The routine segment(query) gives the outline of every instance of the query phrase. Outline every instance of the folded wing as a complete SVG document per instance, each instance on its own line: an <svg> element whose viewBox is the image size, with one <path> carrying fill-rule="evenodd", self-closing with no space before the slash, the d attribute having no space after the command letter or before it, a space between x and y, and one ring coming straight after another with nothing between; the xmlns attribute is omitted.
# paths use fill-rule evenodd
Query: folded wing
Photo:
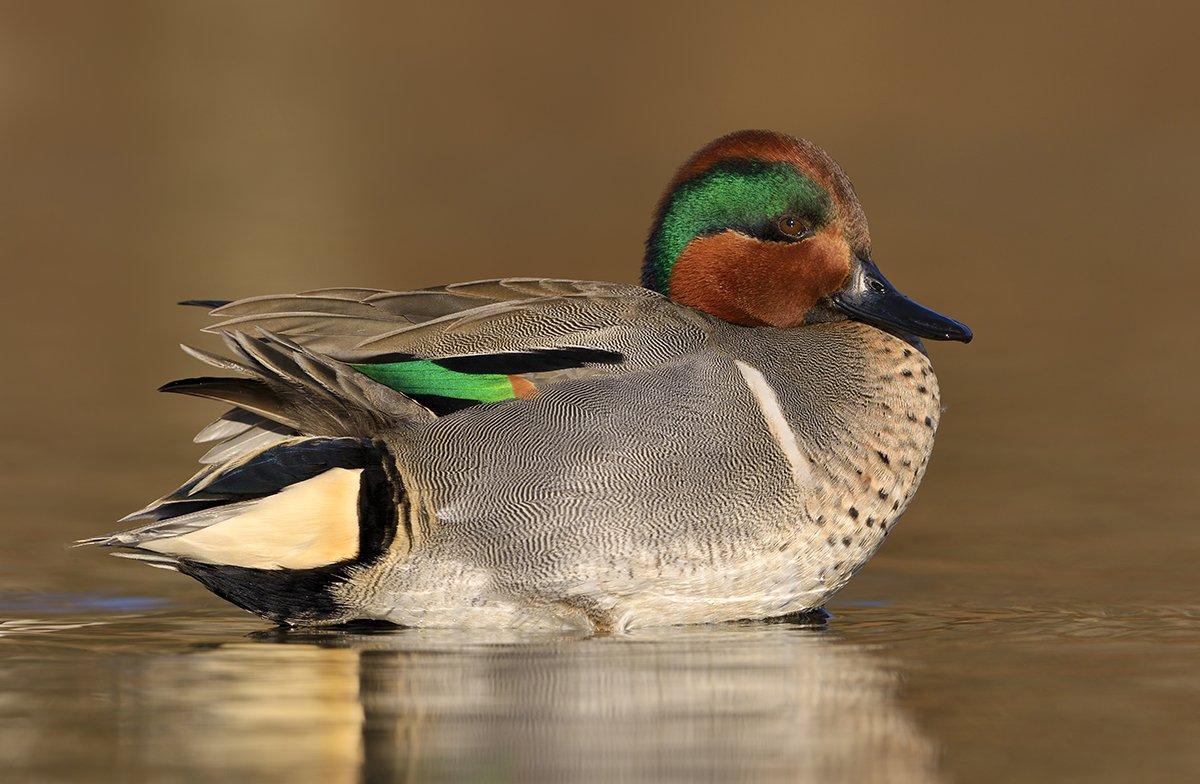
<svg viewBox="0 0 1200 784"><path fill-rule="evenodd" d="M372 289L324 289L297 294L256 297L220 305L210 313L219 320L205 330L223 335L266 331L342 361L370 378L410 396L440 416L479 403L490 403L534 394L540 385L557 379L597 373L616 373L653 366L696 349L705 343L710 317L676 305L659 294L637 286L589 281L512 278L464 283L409 292L391 292ZM249 437L270 438L258 431Z"/></svg>

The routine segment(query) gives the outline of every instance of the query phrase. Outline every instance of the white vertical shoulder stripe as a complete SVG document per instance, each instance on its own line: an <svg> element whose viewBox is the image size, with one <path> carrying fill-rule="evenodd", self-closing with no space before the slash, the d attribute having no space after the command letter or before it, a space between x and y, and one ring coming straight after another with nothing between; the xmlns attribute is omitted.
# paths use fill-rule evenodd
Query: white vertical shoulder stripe
<svg viewBox="0 0 1200 784"><path fill-rule="evenodd" d="M736 365L753 396L765 420L770 432L779 446L791 469L794 480L798 486L805 486L811 483L811 469L797 442L795 434L785 417L779 403L778 396L759 370L747 363L735 360Z"/></svg>

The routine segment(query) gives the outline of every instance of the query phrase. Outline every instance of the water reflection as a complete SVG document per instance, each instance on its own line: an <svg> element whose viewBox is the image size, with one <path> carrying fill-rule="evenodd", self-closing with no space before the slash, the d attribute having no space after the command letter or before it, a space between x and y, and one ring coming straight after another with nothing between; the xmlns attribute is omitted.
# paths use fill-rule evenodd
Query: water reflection
<svg viewBox="0 0 1200 784"><path fill-rule="evenodd" d="M356 781L362 754L363 712L359 696L359 652L348 649L325 649L314 646L270 646L236 643L198 650L183 663L175 656L152 659L142 673L131 673L126 684L139 698L119 709L127 723L138 727L126 746L131 755L147 754L149 767L162 765L188 773L236 774L249 780L310 779L334 783Z"/></svg>
<svg viewBox="0 0 1200 784"><path fill-rule="evenodd" d="M258 781L642 780L934 781L943 775L954 780L1135 780L1145 765L1140 749L1154 745L1161 780L1190 780L1200 761L1196 747L1200 608L1193 606L1059 606L994 608L939 605L853 607L823 628L763 624L639 631L624 637L588 638L434 631L279 633L232 612L172 609L134 614L51 612L47 603L31 599L0 605L0 776L22 781L107 780L181 781L240 778ZM6 611L4 607L39 608L40 614Z"/></svg>
<svg viewBox="0 0 1200 784"><path fill-rule="evenodd" d="M645 631L623 637L589 638L403 630L388 632L246 633L244 619L197 614L107 618L97 626L72 625L67 619L39 632L29 624L11 626L0 652L0 764L20 778L52 781L85 769L105 772L103 778L165 780L244 777L259 781L642 780L935 781L935 746L896 703L899 678L884 657L827 629L787 624Z"/></svg>
<svg viewBox="0 0 1200 784"><path fill-rule="evenodd" d="M621 638L505 643L462 651L458 636L426 633L385 638L385 645L362 650L360 663L366 761L372 772L396 781L408 773L435 779L488 778L563 780L567 778L730 781L738 778L827 781L928 781L933 777L934 749L893 702L897 677L865 649L839 643L832 635L809 629L753 626L710 630L669 630Z"/></svg>
<svg viewBox="0 0 1200 784"><path fill-rule="evenodd" d="M92 674L109 680L116 770L157 776L237 774L260 780L382 781L497 780L642 780L935 781L935 747L895 703L898 678L882 657L827 630L780 624L649 631L622 637L594 638L466 635L447 631L261 633L232 642L192 642L187 648L122 659L116 669Z"/></svg>

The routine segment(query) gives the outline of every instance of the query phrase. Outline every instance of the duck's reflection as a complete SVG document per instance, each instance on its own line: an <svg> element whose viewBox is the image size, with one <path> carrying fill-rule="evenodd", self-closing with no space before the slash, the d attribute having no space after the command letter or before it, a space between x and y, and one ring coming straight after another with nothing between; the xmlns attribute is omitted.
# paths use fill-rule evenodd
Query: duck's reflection
<svg viewBox="0 0 1200 784"><path fill-rule="evenodd" d="M264 633L247 642L215 647L194 658L195 698L208 715L191 738L235 768L254 769L274 761L326 780L414 781L433 780L649 780L936 781L936 751L895 702L897 678L874 653L840 640L830 632L787 624L647 631L618 637L578 638L437 631Z"/></svg>
<svg viewBox="0 0 1200 784"><path fill-rule="evenodd" d="M266 646L255 643L235 643L197 648L192 656L167 655L154 657L119 681L125 694L117 698L120 752L114 762L117 769L146 770L146 780L162 780L165 772L178 772L186 780L195 778L215 780L355 782L363 759L363 713L359 687L360 653L351 649L331 649L310 645Z"/></svg>

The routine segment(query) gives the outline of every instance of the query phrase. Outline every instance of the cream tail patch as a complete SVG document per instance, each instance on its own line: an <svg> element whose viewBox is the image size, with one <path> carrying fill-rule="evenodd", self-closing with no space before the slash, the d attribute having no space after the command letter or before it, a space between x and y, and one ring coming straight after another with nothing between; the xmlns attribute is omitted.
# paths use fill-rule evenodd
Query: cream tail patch
<svg viewBox="0 0 1200 784"><path fill-rule="evenodd" d="M179 535L144 541L138 544L139 548L214 564L264 569L303 569L324 566L351 558L357 553L359 541L358 500L361 469L333 468L311 479L288 486L275 495L237 505L236 514L212 525Z"/></svg>

